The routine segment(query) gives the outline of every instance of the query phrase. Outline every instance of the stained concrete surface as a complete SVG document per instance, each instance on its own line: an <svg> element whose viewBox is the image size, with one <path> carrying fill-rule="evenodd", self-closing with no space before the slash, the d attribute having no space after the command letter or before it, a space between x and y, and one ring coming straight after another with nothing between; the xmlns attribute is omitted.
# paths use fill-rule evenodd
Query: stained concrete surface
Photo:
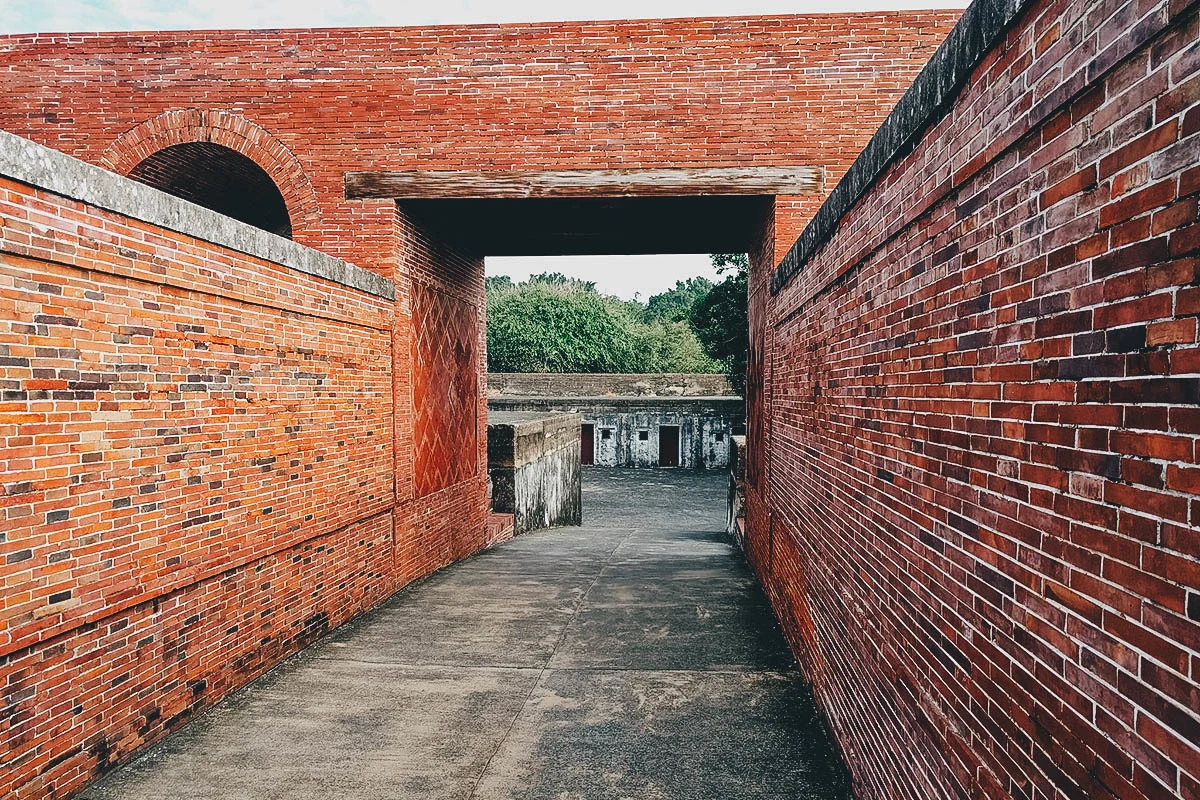
<svg viewBox="0 0 1200 800"><path fill-rule="evenodd" d="M591 469L584 474L584 526L528 534L439 572L294 657L82 794L91 800L382 798L452 798L466 800L782 799L827 800L851 798L845 771L744 560L723 534L727 475L680 470Z"/></svg>

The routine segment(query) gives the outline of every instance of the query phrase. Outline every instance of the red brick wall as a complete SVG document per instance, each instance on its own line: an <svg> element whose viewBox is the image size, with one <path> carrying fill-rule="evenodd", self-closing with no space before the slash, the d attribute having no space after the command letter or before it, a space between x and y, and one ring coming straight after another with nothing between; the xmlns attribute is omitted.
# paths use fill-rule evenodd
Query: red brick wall
<svg viewBox="0 0 1200 800"><path fill-rule="evenodd" d="M274 177L287 200L297 241L392 276L394 210L388 201L344 200L343 172L364 169L530 169L777 164L823 164L836 181L957 18L956 11L900 12L706 20L665 20L314 31L52 35L0 37L0 127L125 174L150 152L185 140L209 139L248 155Z"/></svg>
<svg viewBox="0 0 1200 800"><path fill-rule="evenodd" d="M391 486L393 551L381 594L476 550L511 530L487 526L482 261L450 242L436 241L389 201L346 201L342 175L358 169L583 168L815 163L836 179L957 17L956 12L907 12L766 19L648 21L383 30L0 36L0 127L125 174L162 147L207 140L247 155L271 176L287 203L294 239L395 279L398 289L389 344L354 342L353 353L390 359L391 436L388 471L369 460L336 473L370 477L364 495ZM780 234L794 233L814 199L780 200ZM258 551L257 527L238 529L247 559ZM446 343L462 348L454 381L446 370ZM159 731L153 728L112 750L114 759ZM353 612L323 598L331 625ZM474 421L465 362L476 360ZM266 472L254 488L272 493L277 475ZM55 755L40 757L23 776L38 774ZM227 523L216 518L196 526L195 536ZM246 504L233 512L252 518L256 505ZM215 452L224 437L204 430ZM274 425L278 409L253 420ZM203 483L188 500L202 506ZM469 353L472 322L479 344ZM210 336L234 323L207 326ZM327 513L349 509L332 500Z"/></svg>
<svg viewBox="0 0 1200 800"><path fill-rule="evenodd" d="M400 584L394 559L391 358L392 302L7 180L0 180L0 573L4 585L0 643L0 797L63 797L142 743L151 741L325 631L391 594Z"/></svg>
<svg viewBox="0 0 1200 800"><path fill-rule="evenodd" d="M861 798L1200 798L1200 351L1196 336L1200 307L1200 33L1195 2L1035 2L983 61L944 117L857 202L833 236L764 308L766 449L770 514L759 508L748 549L847 754Z"/></svg>
<svg viewBox="0 0 1200 800"><path fill-rule="evenodd" d="M397 513L399 575L405 581L420 577L494 542L488 527L486 416L486 327L484 321L484 261L432 236L421 224L397 209L395 223L399 270L396 275L398 316L395 331L395 352L408 355L408 361L395 363L398 418L406 421L397 427L397 443L406 443L402 462L397 465L400 504ZM500 538L512 536L509 528Z"/></svg>

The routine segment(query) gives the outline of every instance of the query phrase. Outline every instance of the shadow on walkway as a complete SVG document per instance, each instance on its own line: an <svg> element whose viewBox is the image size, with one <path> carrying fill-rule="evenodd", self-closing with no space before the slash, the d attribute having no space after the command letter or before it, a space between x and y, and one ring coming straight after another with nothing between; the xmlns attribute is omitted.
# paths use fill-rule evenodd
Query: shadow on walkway
<svg viewBox="0 0 1200 800"><path fill-rule="evenodd" d="M751 572L723 535L726 475L676 470L585 470L584 526L533 533L458 563L413 586L280 666L82 794L91 799L431 798L553 800L804 798L850 798L845 774Z"/></svg>

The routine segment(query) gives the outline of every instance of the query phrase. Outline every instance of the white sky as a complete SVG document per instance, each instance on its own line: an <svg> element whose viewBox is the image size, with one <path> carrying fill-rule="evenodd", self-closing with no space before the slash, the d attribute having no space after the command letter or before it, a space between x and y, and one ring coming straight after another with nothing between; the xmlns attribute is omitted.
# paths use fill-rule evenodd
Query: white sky
<svg viewBox="0 0 1200 800"><path fill-rule="evenodd" d="M964 0L661 0L0 0L0 34L29 32L357 26L401 26L412 25L787 14L964 7ZM674 285L675 281L698 275L717 278L706 255L539 258L488 258L488 275L507 274L519 281L536 272L557 271L596 282L599 290L628 299L638 294L643 300Z"/></svg>
<svg viewBox="0 0 1200 800"><path fill-rule="evenodd" d="M605 19L756 15L861 11L888 9L962 8L965 0L758 0L0 0L0 33L67 31L359 26L385 26Z"/></svg>
<svg viewBox="0 0 1200 800"><path fill-rule="evenodd" d="M721 278L713 268L708 255L641 255L628 256L508 257L490 257L486 259L487 275L509 275L515 281L521 281L536 273L547 272L559 272L588 281L595 281L600 293L617 295L623 299L633 299L636 294L643 302L653 295L674 287L676 281L702 275L717 283Z"/></svg>

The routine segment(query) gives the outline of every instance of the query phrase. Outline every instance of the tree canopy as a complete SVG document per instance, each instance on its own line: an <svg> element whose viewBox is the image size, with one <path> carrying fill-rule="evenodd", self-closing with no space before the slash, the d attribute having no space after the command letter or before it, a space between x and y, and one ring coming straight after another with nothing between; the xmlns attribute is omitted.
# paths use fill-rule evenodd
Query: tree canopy
<svg viewBox="0 0 1200 800"><path fill-rule="evenodd" d="M600 294L593 283L572 279L557 273L545 273L518 284L503 276L487 279L488 349L488 369L497 372L721 372L722 365L707 355L687 320L690 308L652 316L641 303ZM660 302L655 307L666 308L667 304Z"/></svg>
<svg viewBox="0 0 1200 800"><path fill-rule="evenodd" d="M499 372L525 371L534 372L593 372L636 371L627 369L638 357L634 333L620 306L595 292L568 285L528 282L488 294L488 370Z"/></svg>
<svg viewBox="0 0 1200 800"><path fill-rule="evenodd" d="M505 275L486 278L488 369L495 372L726 372L739 394L744 388L748 341L747 304L747 262L745 254L713 255L713 264L725 278L715 285L704 276L677 282L673 288L649 298L645 304L599 293L594 282L583 281L555 272L541 273L517 284Z"/></svg>
<svg viewBox="0 0 1200 800"><path fill-rule="evenodd" d="M719 274L726 274L724 280L716 285L691 308L690 322L706 354L723 365L735 390L744 395L749 340L748 333L748 260L746 254L718 254L712 256L712 261Z"/></svg>
<svg viewBox="0 0 1200 800"><path fill-rule="evenodd" d="M657 295L650 297L646 304L645 317L648 321L685 322L690 319L692 308L713 289L714 284L705 277L697 276L684 281L677 281L675 287Z"/></svg>

